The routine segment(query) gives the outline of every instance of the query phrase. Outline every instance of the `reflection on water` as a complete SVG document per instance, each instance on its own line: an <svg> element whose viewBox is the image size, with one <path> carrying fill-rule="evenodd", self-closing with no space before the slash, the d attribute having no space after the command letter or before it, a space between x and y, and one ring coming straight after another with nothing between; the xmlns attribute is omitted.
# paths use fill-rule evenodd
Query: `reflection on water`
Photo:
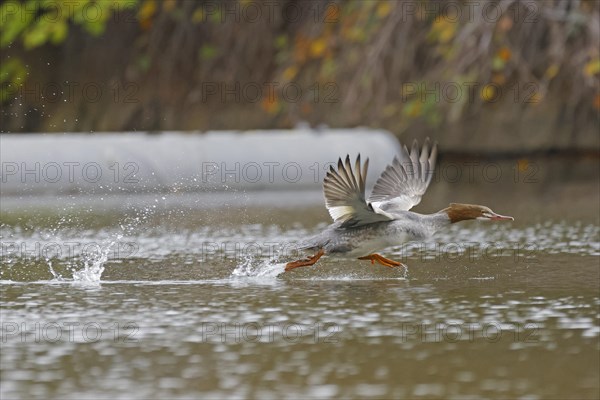
<svg viewBox="0 0 600 400"><path fill-rule="evenodd" d="M3 399L28 394L39 397L124 397L153 398L183 395L209 397L396 397L469 397L598 398L598 309L600 302L592 288L583 286L577 295L558 289L512 290L489 280L463 286L392 280L338 281L272 280L239 284L236 280L181 282L126 282L102 284L102 288L88 289L62 284L9 284L3 289L3 338L2 365Z"/></svg>
<svg viewBox="0 0 600 400"><path fill-rule="evenodd" d="M390 249L384 253L409 265L406 270L371 266L368 262L325 259L314 267L281 274L285 262L297 255L292 243L321 229L321 208L274 209L256 220L239 220L235 211L213 214L211 223L198 223L193 213L178 219L174 213L157 216L147 211L126 218L107 216L93 228L83 228L80 221L39 222L29 219L2 224L1 305L1 398L222 398L226 397L295 398L552 398L594 399L600 397L600 267L600 227L593 221L518 221L506 224L468 223L451 227L428 242Z"/></svg>

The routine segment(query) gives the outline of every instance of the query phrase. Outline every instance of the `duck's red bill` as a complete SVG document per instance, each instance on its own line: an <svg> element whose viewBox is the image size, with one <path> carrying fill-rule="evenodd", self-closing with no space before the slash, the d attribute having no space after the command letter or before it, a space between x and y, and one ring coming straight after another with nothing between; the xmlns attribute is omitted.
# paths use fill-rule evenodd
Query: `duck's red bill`
<svg viewBox="0 0 600 400"><path fill-rule="evenodd" d="M505 216L497 214L493 214L490 218L490 220L514 220L514 218L510 216Z"/></svg>

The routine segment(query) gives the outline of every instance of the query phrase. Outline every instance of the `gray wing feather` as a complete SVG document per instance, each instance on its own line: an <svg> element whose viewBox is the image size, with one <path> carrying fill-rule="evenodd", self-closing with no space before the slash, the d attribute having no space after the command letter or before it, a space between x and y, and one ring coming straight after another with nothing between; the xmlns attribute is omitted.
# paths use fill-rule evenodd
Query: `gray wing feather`
<svg viewBox="0 0 600 400"><path fill-rule="evenodd" d="M349 155L347 155L344 163L341 158L338 160L337 171L331 166L325 177L323 186L327 209L329 213L334 221L341 221L343 227L352 226L358 226L371 223L391 220L388 216L376 213L371 205L366 202L365 195L365 184L369 162L367 158L361 170L360 154L356 159L354 172L351 165Z"/></svg>
<svg viewBox="0 0 600 400"><path fill-rule="evenodd" d="M435 167L437 152L437 143L434 143L430 152L430 142L428 137L419 152L417 140L413 142L410 152L407 147L403 146L398 156L394 157L392 164L387 166L377 181L369 198L369 202L373 204L376 211L408 210L419 203L431 181Z"/></svg>

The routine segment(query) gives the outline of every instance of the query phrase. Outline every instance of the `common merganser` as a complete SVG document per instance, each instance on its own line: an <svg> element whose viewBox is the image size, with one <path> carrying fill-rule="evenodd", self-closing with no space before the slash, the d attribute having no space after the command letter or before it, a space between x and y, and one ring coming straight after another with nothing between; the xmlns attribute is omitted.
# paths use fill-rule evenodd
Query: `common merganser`
<svg viewBox="0 0 600 400"><path fill-rule="evenodd" d="M323 184L326 207L334 222L321 233L307 240L298 249L316 252L313 256L286 264L285 271L300 267L313 265L324 255L338 256L370 260L372 265L376 262L387 267L397 267L403 264L375 253L387 247L400 245L409 241L426 239L443 227L456 222L475 219L480 220L514 220L514 218L497 214L487 207L479 205L452 203L448 207L433 214L426 215L408 211L420 202L422 196L431 182L437 155L437 142L431 147L427 138L419 154L418 144L415 139L410 152L406 146L402 146L400 153L382 173L376 182L367 202L365 198L365 184L369 161L365 161L361 168L360 153L356 160L353 171L348 154L344 162L339 158L336 171L331 165Z"/></svg>

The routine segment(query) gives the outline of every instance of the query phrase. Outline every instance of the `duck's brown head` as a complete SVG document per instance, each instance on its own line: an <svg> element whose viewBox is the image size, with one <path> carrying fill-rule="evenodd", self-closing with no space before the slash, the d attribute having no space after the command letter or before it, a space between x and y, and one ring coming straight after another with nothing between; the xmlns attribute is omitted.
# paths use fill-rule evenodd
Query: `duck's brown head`
<svg viewBox="0 0 600 400"><path fill-rule="evenodd" d="M468 204L451 203L448 208L442 210L447 213L451 223L459 222L459 221L476 219L479 220L514 220L514 217L500 215L495 213L489 208L485 206Z"/></svg>

